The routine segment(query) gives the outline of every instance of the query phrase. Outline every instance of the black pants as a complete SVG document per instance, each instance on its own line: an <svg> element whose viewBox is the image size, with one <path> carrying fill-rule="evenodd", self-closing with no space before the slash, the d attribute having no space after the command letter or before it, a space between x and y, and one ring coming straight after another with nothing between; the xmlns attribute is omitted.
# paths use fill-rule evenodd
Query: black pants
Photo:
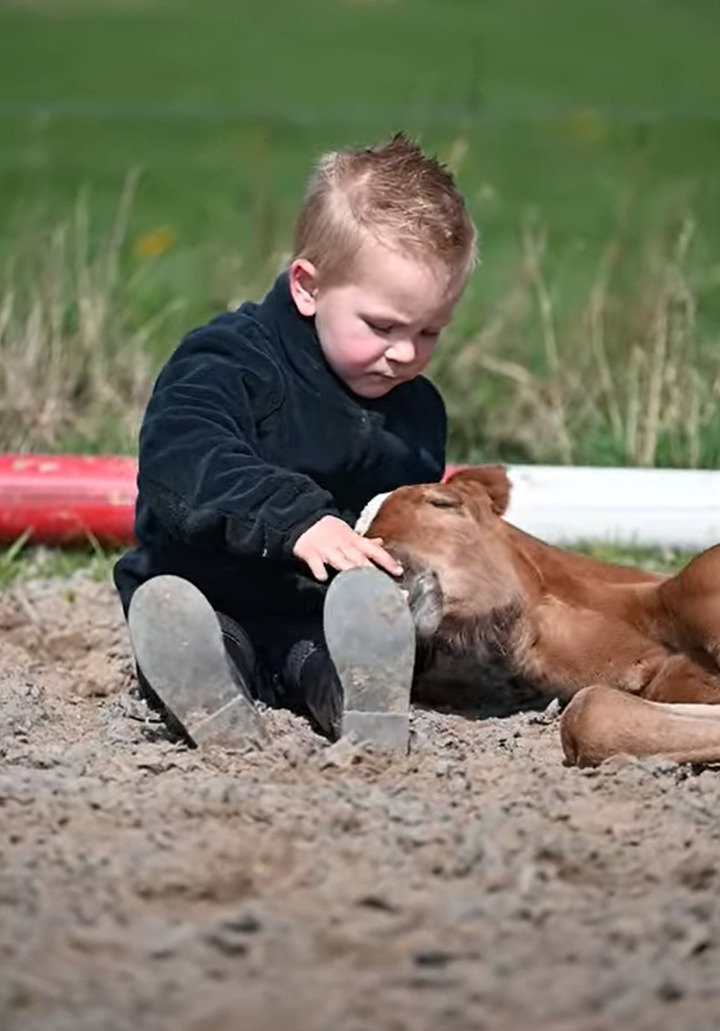
<svg viewBox="0 0 720 1031"><path fill-rule="evenodd" d="M327 655L323 634L321 616L299 620L279 618L270 622L247 622L243 625L225 613L217 612L226 652L234 673L243 678L256 698L269 705L303 712L307 712L307 700L304 696L302 669L308 657L313 653Z"/></svg>

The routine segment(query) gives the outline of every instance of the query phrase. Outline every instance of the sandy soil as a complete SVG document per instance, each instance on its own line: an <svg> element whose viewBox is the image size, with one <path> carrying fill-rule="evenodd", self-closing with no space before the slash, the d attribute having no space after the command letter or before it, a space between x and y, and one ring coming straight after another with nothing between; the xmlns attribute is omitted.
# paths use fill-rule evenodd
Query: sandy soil
<svg viewBox="0 0 720 1031"><path fill-rule="evenodd" d="M340 744L331 747L289 713L265 713L271 741L263 752L192 751L168 741L154 716L133 696L128 647L112 588L79 577L62 583L31 583L0 597L0 1027L5 1031L276 1031L403 1031L536 1028L575 1031L627 1028L633 1031L712 1031L720 1022L718 871L720 779L716 771L684 769L666 763L621 761L587 773L563 767L556 722L533 713L480 721L449 713L416 711L411 756L391 762Z"/></svg>

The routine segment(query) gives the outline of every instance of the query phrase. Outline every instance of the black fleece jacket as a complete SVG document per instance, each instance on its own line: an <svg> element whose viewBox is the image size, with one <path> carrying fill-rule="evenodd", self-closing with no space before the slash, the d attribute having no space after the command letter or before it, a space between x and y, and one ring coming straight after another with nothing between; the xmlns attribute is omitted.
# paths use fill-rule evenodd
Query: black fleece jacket
<svg viewBox="0 0 720 1031"><path fill-rule="evenodd" d="M290 295L286 273L281 275L262 303L247 303L186 335L157 378L141 427L135 533L139 546L116 563L115 580L126 613L134 589L152 576L171 572L195 582L215 607L242 622L281 616L300 618L319 612L324 589L291 552L298 537L322 516L332 513L352 525L369 498L401 485L439 480L444 468L446 416L440 395L423 376L397 387L381 399L369 400L353 395L335 375L324 359L312 320L299 315Z"/></svg>

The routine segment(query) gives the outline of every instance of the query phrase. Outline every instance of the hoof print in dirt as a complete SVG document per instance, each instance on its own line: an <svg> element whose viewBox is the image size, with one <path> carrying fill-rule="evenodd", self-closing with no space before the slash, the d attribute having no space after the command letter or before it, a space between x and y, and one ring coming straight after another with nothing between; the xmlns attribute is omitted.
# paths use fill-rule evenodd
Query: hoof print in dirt
<svg viewBox="0 0 720 1031"><path fill-rule="evenodd" d="M222 953L229 956L243 956L248 952L251 940L262 928L262 923L254 914L245 913L221 919L205 934L205 942L212 947Z"/></svg>

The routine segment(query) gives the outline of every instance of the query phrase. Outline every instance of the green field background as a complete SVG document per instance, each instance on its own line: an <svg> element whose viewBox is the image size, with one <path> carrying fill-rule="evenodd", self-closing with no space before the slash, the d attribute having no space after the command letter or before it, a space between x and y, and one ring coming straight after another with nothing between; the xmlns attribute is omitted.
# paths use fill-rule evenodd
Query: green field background
<svg viewBox="0 0 720 1031"><path fill-rule="evenodd" d="M136 324L167 304L173 310L147 342L156 367L183 329L266 287L287 254L292 223L313 157L326 148L367 143L404 128L454 167L481 232L482 260L442 349L455 357L474 345L516 283L528 225L545 238L544 275L559 326L570 326L587 299L609 241L621 241L622 258L613 276L617 297L631 305L649 253L668 254L684 220L693 220L692 244L684 272L692 279L699 376L706 381L716 366L720 298L720 5L709 0L354 0L147 0L18 0L0 3L0 259L13 262L32 234L69 216L80 196L89 213L91 240L107 232L129 173L137 174L123 261L134 285L127 301ZM440 352L432 371L450 397L454 457L558 458L551 445L535 452L518 437L484 429L482 412L505 399L503 383L479 372L468 389ZM497 344L496 357L544 373L539 322L526 319ZM628 452L597 423L577 443L572 458L581 461L626 461ZM698 463L713 466L720 454L720 432L707 409ZM632 315L612 343L614 368L620 369L633 342ZM584 348L583 331L576 328L562 336L562 364ZM677 465L683 456L668 443L653 459ZM86 430L77 445L88 447L93 434ZM100 433L98 447L114 442Z"/></svg>

